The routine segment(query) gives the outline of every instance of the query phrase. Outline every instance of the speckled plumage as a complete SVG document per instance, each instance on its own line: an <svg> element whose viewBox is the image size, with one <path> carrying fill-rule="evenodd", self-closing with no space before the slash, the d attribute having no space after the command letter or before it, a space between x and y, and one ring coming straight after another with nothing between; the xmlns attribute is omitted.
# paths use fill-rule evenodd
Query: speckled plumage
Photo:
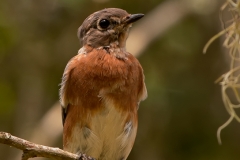
<svg viewBox="0 0 240 160"><path fill-rule="evenodd" d="M63 132L63 149L75 153L84 153L99 160L125 160L128 156L132 148L136 136L138 123L137 112L139 102L145 99L147 95L142 67L136 58L126 51L125 45L129 29L132 23L130 14L123 10L115 8L110 8L99 11L92 14L84 21L78 32L78 36L83 46L79 51L78 54L69 61L65 69L62 80L60 92L60 100L62 107L62 114L64 127ZM101 29L98 23L101 19L105 19L109 20L110 24L107 28Z"/></svg>

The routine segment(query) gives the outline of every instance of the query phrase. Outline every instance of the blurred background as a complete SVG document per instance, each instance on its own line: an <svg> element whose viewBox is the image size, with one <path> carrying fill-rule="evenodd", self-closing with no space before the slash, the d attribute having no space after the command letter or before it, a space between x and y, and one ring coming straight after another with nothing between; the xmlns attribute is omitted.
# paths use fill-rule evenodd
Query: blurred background
<svg viewBox="0 0 240 160"><path fill-rule="evenodd" d="M62 148L62 130L60 108L58 102L58 93L63 71L70 58L77 54L80 45L76 35L77 29L88 15L103 8L114 7L125 9L130 13L142 13L147 14L142 20L133 25L127 44L128 51L137 56L144 69L148 94L148 99L141 103L139 111L139 126L138 133L134 147L128 159L133 160L213 160L239 160L240 134L240 124L234 121L221 134L223 144L219 146L216 136L216 131L229 117L222 103L220 85L213 82L229 69L229 58L222 46L223 39L216 40L210 47L207 54L203 54L202 50L207 41L222 29L219 17L219 10L224 0L218 0L130 0L43 0L39 1L29 0L0 0L0 131L4 131L36 143ZM0 144L0 160L19 160L21 156L21 151L2 144Z"/></svg>

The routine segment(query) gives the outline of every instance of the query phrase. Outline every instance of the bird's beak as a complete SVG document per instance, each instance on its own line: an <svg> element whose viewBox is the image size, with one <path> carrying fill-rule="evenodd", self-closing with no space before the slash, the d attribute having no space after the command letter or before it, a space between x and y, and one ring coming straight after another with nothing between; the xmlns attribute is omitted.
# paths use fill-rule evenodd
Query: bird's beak
<svg viewBox="0 0 240 160"><path fill-rule="evenodd" d="M126 24L127 25L137 21L143 17L144 17L144 14L133 14L129 16L124 22L124 24Z"/></svg>

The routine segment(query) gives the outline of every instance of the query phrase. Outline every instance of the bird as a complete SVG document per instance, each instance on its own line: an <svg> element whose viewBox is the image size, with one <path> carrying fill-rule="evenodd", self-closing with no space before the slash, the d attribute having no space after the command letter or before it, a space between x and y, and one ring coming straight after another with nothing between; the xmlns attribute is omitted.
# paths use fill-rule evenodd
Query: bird
<svg viewBox="0 0 240 160"><path fill-rule="evenodd" d="M126 43L129 31L133 23L144 17L144 14L130 14L125 10L118 8L106 8L93 13L86 18L78 29L77 35L82 46L78 51L77 55L70 59L66 66L63 74L59 92L62 111L63 133L63 150L76 154L83 153L98 160L126 160L134 144L138 126L138 110L140 101L146 100L147 92L143 70L141 65L137 59L130 53L126 49Z"/></svg>

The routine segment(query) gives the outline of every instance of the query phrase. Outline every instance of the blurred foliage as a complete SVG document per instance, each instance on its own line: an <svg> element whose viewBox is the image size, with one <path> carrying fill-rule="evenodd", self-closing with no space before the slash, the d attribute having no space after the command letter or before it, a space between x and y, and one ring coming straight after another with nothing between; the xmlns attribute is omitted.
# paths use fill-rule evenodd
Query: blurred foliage
<svg viewBox="0 0 240 160"><path fill-rule="evenodd" d="M222 134L223 145L219 147L216 137L217 129L228 117L222 103L219 86L213 83L217 78L227 70L228 58L223 55L224 51L219 40L212 45L206 55L201 54L203 47L209 38L220 30L220 23L218 18L219 2L217 1L213 10L205 14L191 13L179 23L169 29L160 37L154 40L151 44L139 58L144 69L149 96L147 100L141 103L139 111L139 129L135 145L128 160L141 160L145 159L156 160L162 159L171 160L202 160L211 159L224 160L228 159L235 160L240 158L238 149L240 145L240 125L233 122ZM98 10L109 7L116 7L125 9L130 13L148 13L164 1L154 0L124 0L120 1L100 0L54 0L50 1L44 0L39 1L23 0L1 0L0 6L0 130L28 139L33 128L39 120L58 99L59 85L64 68L70 58L76 54L80 46L76 34L77 29L88 15ZM0 144L0 159L11 159L16 150ZM60 140L56 145L61 148Z"/></svg>

